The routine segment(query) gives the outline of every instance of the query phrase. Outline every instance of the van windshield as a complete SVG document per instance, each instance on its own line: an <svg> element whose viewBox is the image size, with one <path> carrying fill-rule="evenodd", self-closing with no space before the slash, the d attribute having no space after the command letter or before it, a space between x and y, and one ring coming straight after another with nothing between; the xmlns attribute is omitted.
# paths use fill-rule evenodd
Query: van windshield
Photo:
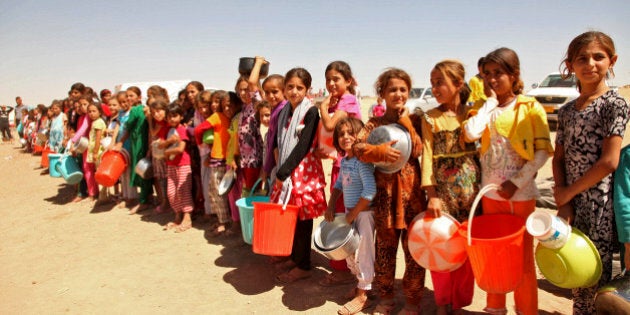
<svg viewBox="0 0 630 315"><path fill-rule="evenodd" d="M548 76L547 76L540 85L540 87L576 87L576 81L574 75L569 78L563 80L560 74L552 74Z"/></svg>

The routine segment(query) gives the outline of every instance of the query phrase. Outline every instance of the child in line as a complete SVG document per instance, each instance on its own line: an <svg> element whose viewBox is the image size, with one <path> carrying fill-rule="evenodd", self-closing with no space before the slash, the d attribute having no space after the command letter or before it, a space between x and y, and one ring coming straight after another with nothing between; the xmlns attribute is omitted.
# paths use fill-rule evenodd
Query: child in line
<svg viewBox="0 0 630 315"><path fill-rule="evenodd" d="M178 105L170 105L168 108L168 123L171 128L175 128L176 133L165 140L158 139L159 147L165 150L165 158L167 169L167 193L169 202L175 213L175 217L174 221L170 222L165 226L165 230L174 228L176 233L184 232L192 227L191 214L194 208L192 196L192 174L190 166L190 157L185 150L186 143L189 139L185 126L181 124L184 112L183 108ZM155 102L167 104L166 100L161 98Z"/></svg>
<svg viewBox="0 0 630 315"><path fill-rule="evenodd" d="M120 105L118 100L116 96L110 98L108 102L111 114L107 127L104 134L105 137L109 137L111 140L105 150L111 150L115 144L117 139L120 127L119 114L120 109ZM117 203L120 196L120 179L114 186L114 194L113 196Z"/></svg>
<svg viewBox="0 0 630 315"><path fill-rule="evenodd" d="M53 115L50 126L49 133L49 146L52 150L56 152L60 152L63 147L63 141L65 137L65 133L67 121L67 117L61 110L61 102L58 100L54 100L50 106L50 110Z"/></svg>
<svg viewBox="0 0 630 315"><path fill-rule="evenodd" d="M556 136L556 149L552 163L555 183L554 196L559 209L558 215L566 219L573 226L586 234L594 243L601 257L603 268L602 276L597 284L589 288L581 288L573 289L573 314L595 314L594 295L600 287L612 279L612 257L616 240L615 233L613 207L613 173L618 165L622 141L629 118L629 107L627 101L616 92L608 87L606 80L613 72L617 57L613 40L606 34L596 31L589 31L574 38L568 46L562 73L566 78L574 74L577 79L580 96L560 109L558 115L558 128Z"/></svg>
<svg viewBox="0 0 630 315"><path fill-rule="evenodd" d="M244 177L242 170L239 166L240 164L239 131L239 126L242 114L242 101L235 92L229 92L229 101L234 107L234 111L228 127L229 140L228 141L226 155L226 166L235 171L235 178L234 183L231 189L228 193L228 205L232 220L232 228L225 234L237 234L239 228L240 230L240 215L235 202L242 197L242 189ZM220 228L214 232L218 232L222 229Z"/></svg>
<svg viewBox="0 0 630 315"><path fill-rule="evenodd" d="M130 154L131 150L131 140L128 136L123 138L126 133L127 135L126 126L131 110L130 104L125 91L120 91L115 97L117 100L120 107L118 117L119 125L118 132L115 139L116 143L111 149L120 151L126 155L128 166L120 178L122 203L120 203L119 207L123 208L131 209L138 198L137 188L131 184L131 175L134 171L135 164L132 162Z"/></svg>
<svg viewBox="0 0 630 315"><path fill-rule="evenodd" d="M467 221L470 209L478 192L481 177L478 153L474 143L467 143L463 141L462 123L467 117L470 107L466 105L470 91L465 83L465 72L463 64L455 60L445 60L436 64L429 75L433 93L440 105L426 112L422 124L423 153L421 162L422 178L422 186L428 197L427 216L440 217L442 212L449 214L461 223ZM451 304L452 314L462 314L462 308L471 304L474 292L474 276L470 263L467 259L462 266L451 272L431 272L431 277L434 287L435 302L438 307L437 314L447 315L447 306Z"/></svg>
<svg viewBox="0 0 630 315"><path fill-rule="evenodd" d="M211 202L209 196L210 168L205 162L208 158L212 147L212 142L208 143L202 141L197 144L199 155L199 160L201 161L200 170L201 190L204 202L204 217L209 219L212 212L211 209ZM217 94L219 91L213 93L209 90L206 90L198 94L198 98L197 102L198 110L204 122L220 107L220 98L222 95L226 96L228 95L224 92ZM196 131L203 122L194 127Z"/></svg>
<svg viewBox="0 0 630 315"><path fill-rule="evenodd" d="M88 137L91 127L92 121L87 114L88 105L93 103L91 96L78 96L75 109L77 117L77 122L74 134L70 141L71 151L75 157L84 175L77 188L77 195L73 201L74 202L81 202L88 194L87 178L94 176L88 173L92 170L87 165L87 156L88 152L76 153L72 144L76 143L83 137Z"/></svg>
<svg viewBox="0 0 630 315"><path fill-rule="evenodd" d="M284 86L284 77L278 74L274 74L267 77L262 84L264 94L264 98L271 106L271 113L265 141L265 151L263 161L263 167L261 170L261 180L264 186L266 184L268 177L272 183L275 181L275 169L277 161L277 150L274 149L274 145L278 127L277 121L279 112L282 110L287 102L283 94Z"/></svg>
<svg viewBox="0 0 630 315"><path fill-rule="evenodd" d="M86 161L84 168L84 175L88 190L88 195L94 202L99 195L99 188L95 178L96 168L100 161L101 155L103 151L103 147L101 145L101 140L106 126L105 122L102 118L103 113L100 104L90 103L87 107L87 115L91 121L91 125L89 134ZM82 102L86 100L86 98L84 98L79 101Z"/></svg>
<svg viewBox="0 0 630 315"><path fill-rule="evenodd" d="M167 122L167 112L170 101L162 95L155 96L149 97L147 103L149 106L151 114L148 118L150 127L150 134L152 146L157 146L160 141L165 141L170 129L169 122ZM167 165L165 160L163 157L159 158L151 154L154 180L154 186L156 190L159 204L154 209L154 213L159 214L169 212L169 201L167 197Z"/></svg>
<svg viewBox="0 0 630 315"><path fill-rule="evenodd" d="M280 269L289 270L278 275L275 279L282 283L291 283L311 276L311 238L313 227L313 219L321 215L326 209L326 204L324 188L326 184L320 158L315 158L317 128L319 123L318 109L310 101L306 96L311 86L312 78L309 72L302 68L292 68L285 76L285 86L284 95L288 98L288 103L279 114L278 125L278 133L276 139L279 155L276 179L270 200L274 202L285 202L281 198L289 197L289 204L299 207L298 214L290 259L279 264Z"/></svg>
<svg viewBox="0 0 630 315"><path fill-rule="evenodd" d="M375 84L376 93L386 101L386 111L383 116L371 118L360 132L354 148L355 155L363 162L369 163L378 162L395 162L399 157L401 152L390 146L393 142L370 146L366 141L371 131L380 126L397 123L403 126L409 134L411 141L411 153L408 162L399 170L390 174L381 171L377 168L375 172L377 192L373 200L376 238L375 281L379 291L380 301L375 310L375 314L390 314L396 306L394 298L394 283L398 245L401 242L405 257L405 270L402 287L405 298L404 312L408 314L418 314L424 288L425 270L412 259L409 251L407 239L408 228L414 217L425 209L425 199L420 180L421 171L418 159L422 153L421 126L421 115L415 113L408 115L405 106L412 85L410 76L404 70L393 68L385 71L378 78Z"/></svg>
<svg viewBox="0 0 630 315"><path fill-rule="evenodd" d="M535 182L536 173L553 153L546 114L542 106L533 98L522 95L523 84L520 78L520 63L517 54L509 48L500 48L484 56L483 75L487 100L478 101L473 108L479 108L476 115L464 122L465 138L469 142L481 139L480 160L482 175L482 186L493 184L501 185L498 190L487 193L482 199L483 214L512 213L525 219L535 210L538 192ZM528 232L523 235L523 275L521 283L513 290L517 314L538 314L537 280L533 254L533 238ZM488 293L485 311L492 314L507 314L505 294Z"/></svg>
<svg viewBox="0 0 630 315"><path fill-rule="evenodd" d="M357 251L346 259L348 266L359 282L353 292L354 298L343 306L337 313L346 315L358 313L369 306L368 293L372 288L372 281L374 277L374 262L375 258L374 239L374 224L373 211L370 206L376 192L376 185L374 177L374 165L359 161L354 155L352 148L356 141L356 137L363 127L361 120L351 117L346 117L339 120L333 133L333 145L344 157L341 162L339 174L330 197L325 217L326 221L333 221L336 210L336 202L342 195L345 208L345 219L348 224L354 224L359 235L360 239Z"/></svg>
<svg viewBox="0 0 630 315"><path fill-rule="evenodd" d="M331 136L337 123L342 119L348 117L354 117L361 120L360 104L355 95L356 82L353 76L350 66L345 61L334 61L329 64L325 70L326 89L329 93L322 103L319 108L321 120L321 124L318 136L320 142ZM318 283L323 286L331 286L350 283L354 282L354 276L350 273L345 260L337 261L330 260L330 266L334 270ZM334 160L332 167L330 184L331 193L339 173L342 156L336 154L333 156L329 156L320 148L317 152L320 157L325 158L333 158ZM336 213L345 213L345 208L343 202L343 198L338 198L336 202Z"/></svg>

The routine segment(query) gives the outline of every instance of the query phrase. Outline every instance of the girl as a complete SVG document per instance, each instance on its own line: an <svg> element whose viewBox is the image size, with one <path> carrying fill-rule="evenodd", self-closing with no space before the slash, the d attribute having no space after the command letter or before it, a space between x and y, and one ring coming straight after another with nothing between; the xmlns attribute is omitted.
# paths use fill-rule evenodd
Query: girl
<svg viewBox="0 0 630 315"><path fill-rule="evenodd" d="M105 137L109 137L111 140L109 146L104 150L111 150L115 144L117 139L120 127L119 117L120 105L118 99L114 96L108 100L111 115L104 134ZM114 198L120 198L120 193L119 180L114 186Z"/></svg>
<svg viewBox="0 0 630 315"><path fill-rule="evenodd" d="M514 214L526 219L535 209L538 192L534 181L536 173L553 153L545 111L535 99L521 95L523 86L520 76L520 63L517 54L509 48L500 48L487 55L484 59L483 68L485 92L489 99L475 103L475 108L480 108L475 116L470 118L464 125L466 141L471 142L481 138L480 161L482 173L482 186L497 184L500 188L485 195L482 200L483 214L511 213L512 205ZM525 232L523 243L523 280L515 290L514 295L517 314L538 314L537 282L533 256L533 237ZM493 314L506 314L505 302L505 294L492 294L488 293L486 311Z"/></svg>
<svg viewBox="0 0 630 315"><path fill-rule="evenodd" d="M77 101L75 110L78 118L77 119L76 130L70 141L71 150L74 154L74 148L72 144L80 140L81 137L88 137L92 122L87 113L88 106L93 103L91 96L80 96ZM92 170L87 166L87 156L88 152L84 152L80 154L77 154L76 158L79 165L81 166L84 176L78 186L78 193L73 202L78 202L84 199L88 194L87 179L95 175L88 173Z"/></svg>
<svg viewBox="0 0 630 315"><path fill-rule="evenodd" d="M422 128L423 147L422 164L422 186L425 190L428 198L427 213L434 217L439 217L442 211L448 213L461 222L467 221L470 208L479 190L479 184L481 176L478 155L474 143L464 144L461 125L466 118L470 108L466 104L470 91L465 83L465 68L459 61L445 60L435 65L430 75L432 91L440 105L428 111L424 116ZM468 260L459 268L451 272L431 272L438 314L447 314L447 305L451 305L454 314L462 314L462 308L472 303L474 288L474 276L470 264Z"/></svg>
<svg viewBox="0 0 630 315"><path fill-rule="evenodd" d="M255 117L258 122L267 128L269 127L269 125L271 114L271 107L270 103L265 100L257 104Z"/></svg>
<svg viewBox="0 0 630 315"><path fill-rule="evenodd" d="M65 114L61 111L61 102L55 99L50 106L50 110L53 114L53 117L51 123L49 135L49 145L52 150L56 152L60 152L63 147L63 142L65 135L65 131L67 122L67 118Z"/></svg>
<svg viewBox="0 0 630 315"><path fill-rule="evenodd" d="M130 161L131 169L133 169L139 160L147 156L148 148L148 136L149 132L148 123L146 117L149 113L149 108L144 106L141 102L141 92L139 88L135 86L131 86L126 91L127 100L131 108L127 119L124 125L124 133L114 149L119 150L127 139L130 139ZM139 203L129 210L129 214L134 214L150 207L150 198L152 195L152 184L150 179L144 179L136 173L132 171L130 181L131 185L140 188Z"/></svg>
<svg viewBox="0 0 630 315"><path fill-rule="evenodd" d="M369 306L368 293L372 288L372 282L374 275L374 262L375 258L374 243L374 223L373 212L371 208L371 202L376 192L373 164L360 162L354 155L352 148L356 141L357 134L361 131L363 124L359 119L348 117L341 119L336 125L333 135L333 144L338 151L345 156L341 162L341 169L330 198L325 217L326 221L333 221L335 216L337 199L343 194L343 200L345 208L345 219L348 224L354 223L360 237L359 245L355 254L348 257L346 261L358 281L357 287L353 291L354 299L345 304L338 314L355 314Z"/></svg>
<svg viewBox="0 0 630 315"><path fill-rule="evenodd" d="M119 127L115 138L116 144L113 148L113 150L125 150L122 152L129 156L129 152L131 152L131 140L128 136L123 139L123 136L127 133L125 128L131 111L130 105L125 91L122 91L116 94L116 98L120 107L118 115ZM132 185L131 179L131 175L134 171L135 163L134 165L130 158L128 161L128 166L125 170L120 179L121 185L121 193L123 202L118 206L131 209L133 203L138 199L138 195L136 187Z"/></svg>
<svg viewBox="0 0 630 315"><path fill-rule="evenodd" d="M233 222L233 228L225 232L229 235L237 233L240 226L240 216L236 202L242 195L242 188L243 176L242 171L238 166L240 158L238 134L239 136L239 123L241 119L242 111L242 104L241 100L235 92L229 92L228 100L233 106L233 111L228 128L229 139L228 142L226 156L226 164L230 169L235 170L236 178L233 186L228 194L228 199L229 209Z"/></svg>
<svg viewBox="0 0 630 315"><path fill-rule="evenodd" d="M345 61L334 61L327 66L325 71L326 87L329 93L320 106L321 127L330 133L332 133L338 121L346 117L353 117L361 119L359 102L355 96L356 81L355 81L350 67ZM319 284L325 286L330 286L349 283L354 281L354 277L350 273L345 261L334 261L330 260L330 265L334 272L327 275ZM337 154L334 158L331 174L331 183L335 183L339 173L341 156ZM336 206L336 213L345 213L343 198L338 198ZM322 153L318 149L318 154L323 158L329 157ZM323 138L320 132L320 141ZM331 192L334 186L331 185Z"/></svg>
<svg viewBox="0 0 630 315"><path fill-rule="evenodd" d="M212 146L211 148L212 143L208 144L201 141L197 143L199 155L199 160L201 161L200 170L201 190L204 202L204 217L209 219L211 214L211 204L209 196L210 168L207 163L203 163L208 159ZM228 95L225 92L217 94L219 91L213 93L208 90L206 90L198 94L198 98L197 100L199 113L204 120L204 122L214 113L213 108L216 110L220 105L220 97L224 97ZM195 127L195 136L197 133L197 128L199 128L202 123ZM204 136L202 132L200 136Z"/></svg>
<svg viewBox="0 0 630 315"><path fill-rule="evenodd" d="M194 128L203 122L203 118L200 113L199 108L198 95L205 90L203 84L198 81L191 81L186 87L188 102L188 107L185 111L182 124L186 125L190 137L194 137ZM198 147L195 141L191 141L187 143L186 149L191 158L191 167L193 175L193 193L195 204L199 206L194 208L199 208L203 207L203 199L201 173L201 162Z"/></svg>
<svg viewBox="0 0 630 315"><path fill-rule="evenodd" d="M274 202L282 202L280 196L289 196L289 203L299 208L292 250L290 259L284 262L279 267L289 271L279 274L276 279L280 282L287 283L310 277L311 261L311 237L313 226L313 219L322 214L326 209L326 203L324 190L325 182L321 161L314 156L316 141L316 134L319 121L318 109L309 100L306 95L311 86L312 79L310 73L302 68L293 68L286 73L285 80L285 89L284 94L288 99L288 103L279 114L278 124L279 128L276 140L279 153L278 166L275 185L270 199Z"/></svg>
<svg viewBox="0 0 630 315"><path fill-rule="evenodd" d="M148 102L151 113L149 122L151 139L152 143L157 142L158 144L151 144L158 146L159 142L165 140L170 129L169 124L166 119L167 117L167 111L169 104L168 99L162 96L153 96L148 98ZM166 189L167 187L167 167L164 159L152 156L152 163L154 179L154 184L157 194L159 205L154 209L154 213L159 214L168 212L169 206Z"/></svg>
<svg viewBox="0 0 630 315"><path fill-rule="evenodd" d="M580 96L560 109L558 115L558 128L556 138L556 149L553 160L553 170L555 183L554 196L559 209L558 214L588 236L598 249L603 265L603 272L598 284L590 288L573 289L573 314L595 314L593 299L599 287L611 280L613 245L616 241L613 223L612 174L618 165L621 145L628 120L629 110L628 104L616 91L610 90L606 82L609 75L614 75L613 68L617 59L613 40L606 34L594 30L581 34L572 40L567 50L562 73L567 77L576 75Z"/></svg>
<svg viewBox="0 0 630 315"><path fill-rule="evenodd" d="M84 175L87 185L89 198L90 197L94 202L98 196L99 192L98 184L96 182L94 175L96 171L96 167L99 163L103 149L100 143L103 136L103 133L106 128L105 122L102 118L103 114L100 104L90 103L87 108L87 115L91 121L91 126L88 138L88 146L86 154L86 162L84 166Z"/></svg>
<svg viewBox="0 0 630 315"><path fill-rule="evenodd" d="M172 105L168 107L168 122L170 127L175 129L177 133L165 140L158 139L159 147L165 149L165 157L167 169L167 192L169 202L175 213L175 220L169 223L165 226L165 230L175 228L176 233L184 232L192 227L191 214L193 210L192 189L192 175L190 165L190 157L185 150L188 135L186 129L181 123L184 112L183 108L178 105Z"/></svg>
<svg viewBox="0 0 630 315"><path fill-rule="evenodd" d="M261 171L261 181L263 185L267 182L267 178L271 177L271 182L275 182L275 168L277 160L277 151L274 150L274 145L278 127L277 124L278 115L287 102L283 94L284 86L284 77L278 74L274 74L267 77L262 84L265 100L270 104L272 109L265 141L265 151L263 161L263 167Z"/></svg>
<svg viewBox="0 0 630 315"><path fill-rule="evenodd" d="M210 232L211 236L218 236L226 233L230 219L230 215L227 196L219 194L218 189L226 170L226 161L228 144L230 137L228 130L230 124L230 120L240 104L232 103L231 100L237 101L237 97L227 97L227 92L223 98L220 92L216 97L222 97L221 102L221 109L215 112L203 123L195 129L195 135L198 143L202 143L203 132L210 129L214 131L214 137L211 152L204 162L209 168L209 189L208 196L211 203L212 212L217 215L217 224L212 226Z"/></svg>
<svg viewBox="0 0 630 315"><path fill-rule="evenodd" d="M385 100L387 109L383 116L371 118L358 135L354 150L355 155L363 162L396 161L401 153L390 146L393 142L376 145L367 144L366 140L371 131L380 126L395 123L402 125L410 135L412 150L410 158L400 171L390 174L383 173L377 169L375 173L377 192L373 200L376 235L376 249L377 255L375 261L375 281L379 290L380 301L375 310L375 314L390 314L395 307L394 294L394 279L396 264L396 253L400 241L405 255L405 272L403 278L403 290L405 298L404 312L417 314L424 286L425 270L412 259L408 249L407 236L407 228L415 216L425 209L425 197L420 185L420 165L418 159L422 153L421 126L421 117L415 114L408 115L404 107L412 85L410 76L404 70L393 68L381 73L375 84L376 93Z"/></svg>

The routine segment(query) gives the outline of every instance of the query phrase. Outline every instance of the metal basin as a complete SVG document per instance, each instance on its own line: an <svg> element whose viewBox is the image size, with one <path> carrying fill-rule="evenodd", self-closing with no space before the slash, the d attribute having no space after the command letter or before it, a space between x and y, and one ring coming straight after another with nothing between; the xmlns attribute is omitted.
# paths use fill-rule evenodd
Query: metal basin
<svg viewBox="0 0 630 315"><path fill-rule="evenodd" d="M137 174L144 179L148 179L153 177L153 170L151 160L145 157L140 160L139 160L134 169L135 173Z"/></svg>
<svg viewBox="0 0 630 315"><path fill-rule="evenodd" d="M369 144L376 145L392 141L393 140L397 140L397 142L391 146L400 152L400 158L394 162L379 162L373 163L374 165L380 172L389 174L399 171L408 161L411 155L412 148L410 136L406 129L400 125L395 123L393 124L380 126L374 129L368 136L367 141Z"/></svg>
<svg viewBox="0 0 630 315"><path fill-rule="evenodd" d="M344 214L340 214L335 216L334 222L322 221L316 229L314 233L313 242L316 249L329 259L336 260L342 260L355 253L359 245L359 235L352 225L346 223Z"/></svg>

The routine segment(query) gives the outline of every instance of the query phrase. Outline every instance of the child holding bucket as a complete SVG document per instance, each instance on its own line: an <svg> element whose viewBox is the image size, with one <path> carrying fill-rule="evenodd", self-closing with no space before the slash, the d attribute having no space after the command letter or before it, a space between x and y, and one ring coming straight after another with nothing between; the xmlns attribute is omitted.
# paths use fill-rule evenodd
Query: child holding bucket
<svg viewBox="0 0 630 315"><path fill-rule="evenodd" d="M55 99L50 106L50 111L54 114L50 124L49 141L49 145L52 150L58 153L63 147L63 140L64 140L67 121L67 117L61 110L61 101Z"/></svg>
<svg viewBox="0 0 630 315"><path fill-rule="evenodd" d="M203 138L202 141L197 142L200 164L200 170L202 193L204 201L204 217L209 220L211 213L211 203L209 195L210 169L209 165L205 162L209 157L212 147L212 142L206 143ZM204 128L199 128L220 106L220 94L216 94L220 91L213 92L209 90L205 90L197 95L197 107L200 114L204 121L196 125L194 132L196 138L199 136L203 137L207 130ZM227 95L223 90L222 95Z"/></svg>
<svg viewBox="0 0 630 315"><path fill-rule="evenodd" d="M171 129L167 121L168 99L163 96L159 96L155 97L149 97L147 103L149 106L151 115L147 116L150 127L150 135L152 142L152 146L157 146L160 140L166 140L168 132ZM154 179L154 185L156 189L159 205L154 209L154 213L159 214L170 211L166 190L167 186L167 169L164 157L157 157L151 154Z"/></svg>
<svg viewBox="0 0 630 315"><path fill-rule="evenodd" d="M625 99L607 86L606 79L612 74L617 57L613 40L603 32L591 31L582 34L573 39L568 47L564 63L563 76L576 75L580 96L560 109L558 115L558 128L556 138L556 149L553 161L553 170L555 183L554 196L559 209L558 216L565 218L570 224L586 234L593 241L599 252L603 266L602 275L597 285L589 288L573 288L573 314L595 314L594 297L599 287L611 280L613 247L616 241L613 208L613 173L618 165L622 141L629 117L629 106Z"/></svg>
<svg viewBox="0 0 630 315"><path fill-rule="evenodd" d="M275 140L278 127L278 115L287 102L283 94L284 86L284 77L278 74L274 74L269 76L263 81L262 86L264 93L263 97L271 105L271 112L264 147L265 152L263 156L263 165L260 174L262 185L264 186L268 178L273 182L275 181L275 175L277 160L277 149L275 145ZM276 262L283 260L282 258L272 258L271 261ZM268 189L270 187L262 187Z"/></svg>
<svg viewBox="0 0 630 315"><path fill-rule="evenodd" d="M346 117L353 117L361 119L360 104L355 95L356 82L354 78L349 64L343 61L333 61L325 69L326 88L329 94L322 103L319 108L321 120L318 132L319 148L317 152L320 157L325 158L334 158L331 174L331 192L339 174L340 166L341 156L337 154L333 148L326 148L326 143L331 143L335 140L332 134L336 125L340 120ZM330 266L334 270L318 283L323 286L330 286L350 283L354 281L354 277L350 273L345 261L338 261L330 260ZM337 203L335 208L337 213L345 213L345 208L343 202L343 198L338 198ZM330 142L327 142L326 138L330 138ZM330 149L335 153L331 155Z"/></svg>
<svg viewBox="0 0 630 315"><path fill-rule="evenodd" d="M481 139L480 157L482 176L482 186L493 184L501 185L498 190L487 193L482 200L483 214L510 213L513 205L513 213L525 220L535 209L538 192L534 181L536 173L553 153L545 111L541 105L533 98L522 95L523 83L520 78L520 63L517 54L509 48L500 48L489 53L484 59L483 68L485 92L488 97L486 101L480 100L474 106L477 110L475 115L464 123L465 138L469 142ZM523 241L523 271L522 282L513 290L517 314L538 314L537 281L533 255L533 236L524 232ZM505 294L488 293L485 311L494 314L506 314Z"/></svg>
<svg viewBox="0 0 630 315"><path fill-rule="evenodd" d="M375 258L374 239L374 223L373 212L371 208L371 202L376 192L376 186L374 176L374 165L359 161L354 155L352 147L356 141L356 137L363 127L361 120L351 117L344 117L339 120L333 132L333 144L340 153L345 155L341 162L339 173L330 197L325 217L326 221L334 221L337 200L342 196L345 209L345 217L348 224L354 223L360 239L357 251L346 258L346 262L358 281L357 287L353 291L354 298L343 306L337 314L355 314L369 306L368 293L372 288L372 281L374 277L374 262Z"/></svg>
<svg viewBox="0 0 630 315"><path fill-rule="evenodd" d="M313 219L321 215L326 209L326 204L324 188L326 184L322 167L321 160L315 157L317 127L319 123L318 109L310 101L306 96L311 85L312 77L306 69L300 68L292 68L285 76L285 87L284 94L287 98L288 102L278 116L278 131L276 139L279 154L276 181L270 198L271 202L284 202L288 196L290 204L298 207L298 214L290 259L280 264L278 268L286 270L277 276L276 280L285 284L294 282L311 276L311 237L313 229Z"/></svg>
<svg viewBox="0 0 630 315"><path fill-rule="evenodd" d="M119 207L131 208L131 206L138 198L137 188L131 184L131 175L134 171L135 165L131 164L131 159L129 155L131 151L131 140L128 136L123 140L123 136L126 132L126 123L129 118L130 111L131 111L129 102L125 91L116 93L115 98L118 102L120 109L118 115L118 120L119 124L118 131L115 138L116 144L112 146L112 150L120 150L127 158L127 167L122 175L120 179L122 201L119 205Z"/></svg>
<svg viewBox="0 0 630 315"><path fill-rule="evenodd" d="M174 104L169 106L167 115L168 123L171 128L175 128L176 133L165 140L160 139L156 140L160 149L165 149L164 155L167 169L167 193L169 202L175 213L175 220L166 224L165 230L174 228L176 233L184 232L192 227L191 214L194 208L192 194L193 179L190 165L191 161L189 154L185 151L186 143L188 140L188 136L185 125L180 124L184 114L183 108L178 105Z"/></svg>
<svg viewBox="0 0 630 315"><path fill-rule="evenodd" d="M467 221L472 203L479 190L479 184L481 177L478 153L474 144L463 142L462 122L467 118L470 107L466 106L470 91L465 83L465 72L463 64L455 60L445 60L436 64L429 75L433 93L440 105L426 112L422 127L423 149L422 162L422 186L426 192L428 201L427 214L438 218L442 211L451 215L460 222ZM450 272L439 272L431 271L436 303L438 307L437 314L447 314L447 307L450 303L453 314L461 314L462 308L471 304L474 291L474 277L470 263L467 259L462 266Z"/></svg>
<svg viewBox="0 0 630 315"><path fill-rule="evenodd" d="M410 76L401 69L391 68L381 74L375 84L376 93L386 101L386 111L383 116L371 118L358 135L353 153L363 162L393 162L399 159L401 152L391 146L396 140L378 145L371 145L366 142L370 133L377 127L397 123L401 125L409 134L411 142L411 151L409 160L399 170L392 173L385 173L376 168L375 175L377 192L373 200L376 237L375 281L379 292L380 301L375 310L375 314L390 314L396 306L395 300L394 283L398 245L401 241L405 257L405 270L402 287L405 298L404 312L418 314L424 288L425 270L415 262L409 252L407 230L412 221L425 207L425 197L420 180L421 171L418 159L422 153L421 126L421 115L407 113L405 106L412 85Z"/></svg>
<svg viewBox="0 0 630 315"><path fill-rule="evenodd" d="M99 190L98 185L94 176L96 171L96 167L100 162L101 155L104 151L101 142L106 125L102 117L103 113L100 104L91 102L87 108L87 115L91 121L91 125L88 140L88 147L86 151L86 159L84 167L84 175L88 190L88 194L93 201L98 198Z"/></svg>

